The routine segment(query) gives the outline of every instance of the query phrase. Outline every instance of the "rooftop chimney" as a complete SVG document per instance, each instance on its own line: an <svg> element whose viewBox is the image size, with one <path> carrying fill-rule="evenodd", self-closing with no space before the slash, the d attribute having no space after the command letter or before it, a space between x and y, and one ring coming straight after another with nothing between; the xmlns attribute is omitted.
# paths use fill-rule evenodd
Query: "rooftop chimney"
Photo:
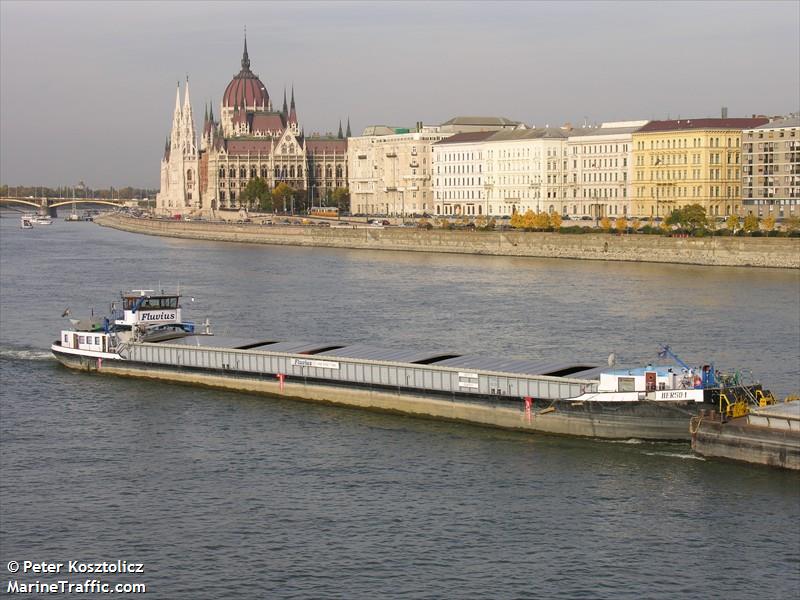
<svg viewBox="0 0 800 600"><path fill-rule="evenodd" d="M721 118L725 119L728 118L728 108L724 106L721 109Z"/></svg>

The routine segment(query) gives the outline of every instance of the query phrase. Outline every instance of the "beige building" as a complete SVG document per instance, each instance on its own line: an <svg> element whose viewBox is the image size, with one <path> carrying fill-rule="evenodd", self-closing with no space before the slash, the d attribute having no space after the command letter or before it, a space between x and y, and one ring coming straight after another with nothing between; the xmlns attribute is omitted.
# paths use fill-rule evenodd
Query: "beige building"
<svg viewBox="0 0 800 600"><path fill-rule="evenodd" d="M438 126L424 126L420 121L414 130L384 126L373 126L366 128L362 136L348 138L348 174L352 213L370 216L408 216L428 214L457 214L453 212L444 213L441 203L436 209L433 187L433 148L436 143L457 134L476 135L490 134L502 130L524 127L521 123L502 117L458 116ZM466 198L466 194L475 195L476 189L458 190L455 194ZM465 163L457 168L467 168ZM468 184L471 188L479 184ZM464 163L472 161L466 158ZM453 206L450 210L458 210Z"/></svg>
<svg viewBox="0 0 800 600"><path fill-rule="evenodd" d="M632 135L634 170L632 209L634 216L661 219L677 208L692 204L701 204L709 217L724 217L739 213L741 206L741 130L757 127L767 122L767 118L703 118L650 122Z"/></svg>
<svg viewBox="0 0 800 600"><path fill-rule="evenodd" d="M349 185L351 200L351 212L356 215L379 216L409 216L433 213L433 202L431 185L432 159L431 145L449 135L440 133L437 127L425 127L419 124L418 131L411 132L407 129L382 126L367 127L362 136L348 138L348 157Z"/></svg>
<svg viewBox="0 0 800 600"><path fill-rule="evenodd" d="M788 118L778 119L758 127L744 130L742 134L742 199L744 215L753 214L762 217L771 215L778 219L790 216L800 216L800 116L795 115Z"/></svg>
<svg viewBox="0 0 800 600"><path fill-rule="evenodd" d="M590 218L595 220L607 216L611 218L626 217L633 214L631 198L631 182L633 178L633 148L632 135L649 122L643 121L610 122L570 135L567 141L567 161L568 175L564 213L572 219Z"/></svg>

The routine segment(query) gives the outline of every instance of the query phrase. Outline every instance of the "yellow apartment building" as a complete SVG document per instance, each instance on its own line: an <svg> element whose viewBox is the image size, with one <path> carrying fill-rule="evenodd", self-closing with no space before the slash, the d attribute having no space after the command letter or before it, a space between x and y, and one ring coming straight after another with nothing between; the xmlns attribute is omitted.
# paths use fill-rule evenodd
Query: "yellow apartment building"
<svg viewBox="0 0 800 600"><path fill-rule="evenodd" d="M664 218L675 209L691 204L701 204L709 217L724 217L742 212L741 166L741 144L742 130L757 127L768 122L768 118L703 118L659 121L652 121L632 134L633 154L632 215L639 218Z"/></svg>

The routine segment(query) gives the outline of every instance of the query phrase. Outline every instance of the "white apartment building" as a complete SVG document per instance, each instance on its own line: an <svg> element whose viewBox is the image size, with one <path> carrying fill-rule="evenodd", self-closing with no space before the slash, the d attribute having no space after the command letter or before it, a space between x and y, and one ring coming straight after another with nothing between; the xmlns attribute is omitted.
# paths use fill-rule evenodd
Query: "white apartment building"
<svg viewBox="0 0 800 600"><path fill-rule="evenodd" d="M484 173L485 156L485 140L495 134L492 130L456 134L432 145L432 155L434 172L433 179L434 209L436 215L453 216L475 216L495 214L489 205Z"/></svg>
<svg viewBox="0 0 800 600"><path fill-rule="evenodd" d="M535 212L564 212L567 184L566 141L572 129L562 128L540 128L468 133L456 135L433 146L434 179L433 184L437 215L466 215L509 216L531 210Z"/></svg>
<svg viewBox="0 0 800 600"><path fill-rule="evenodd" d="M509 216L516 212L523 214L529 210L535 212L562 213L567 192L567 177L566 146L568 135L574 130L570 128L545 128L499 132L486 141L487 164L485 168L490 201L496 208L495 216Z"/></svg>
<svg viewBox="0 0 800 600"><path fill-rule="evenodd" d="M632 190L633 168L632 154L633 150L632 134L649 122L645 121L604 122L599 128L585 129L569 136L566 146L568 174L563 214L575 220L586 216L596 220L605 216L612 218L633 216Z"/></svg>
<svg viewBox="0 0 800 600"><path fill-rule="evenodd" d="M416 131L384 126L367 127L361 136L348 138L348 166L351 201L351 212L355 214L389 216L409 216L433 213L433 194L431 185L432 163L431 145L452 134L439 132L439 127L426 127L419 123Z"/></svg>

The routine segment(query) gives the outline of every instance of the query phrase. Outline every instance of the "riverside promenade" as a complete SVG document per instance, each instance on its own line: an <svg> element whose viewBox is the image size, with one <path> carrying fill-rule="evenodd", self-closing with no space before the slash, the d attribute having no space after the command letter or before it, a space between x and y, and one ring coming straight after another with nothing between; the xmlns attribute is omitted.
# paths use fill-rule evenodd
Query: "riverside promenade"
<svg viewBox="0 0 800 600"><path fill-rule="evenodd" d="M361 226L354 228L299 226L266 226L255 224L213 223L198 221L179 221L135 218L116 214L106 214L94 219L97 224L135 233L192 239L246 243L399 251L431 252L506 256L684 264L701 265L800 269L800 238L701 237L697 238L675 238L655 235L633 234L620 235L599 233L580 234L504 231L429 230L394 227L378 228Z"/></svg>

